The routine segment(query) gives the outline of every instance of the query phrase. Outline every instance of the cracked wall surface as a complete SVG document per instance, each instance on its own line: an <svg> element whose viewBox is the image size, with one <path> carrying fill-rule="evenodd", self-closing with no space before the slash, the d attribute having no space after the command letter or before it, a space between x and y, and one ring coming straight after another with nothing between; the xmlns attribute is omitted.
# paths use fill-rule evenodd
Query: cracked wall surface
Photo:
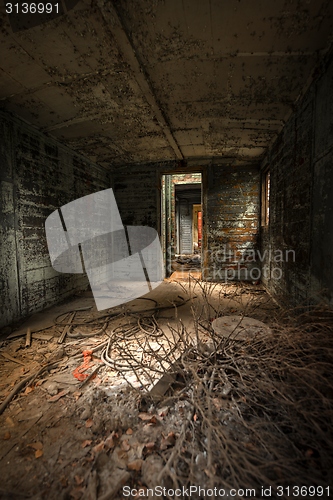
<svg viewBox="0 0 333 500"><path fill-rule="evenodd" d="M267 156L265 163L271 170L270 225L262 230L262 248L268 252L264 263L268 268L267 277L263 279L267 287L280 301L295 305L310 304L321 302L333 305L333 167L333 61L331 56L322 66L321 71L283 130ZM285 253L288 249L295 253L295 259L286 259ZM284 251L283 260L273 258L277 250ZM272 257L269 262L268 255Z"/></svg>
<svg viewBox="0 0 333 500"><path fill-rule="evenodd" d="M0 328L64 299L76 291L88 287L88 282L85 275L61 274L52 268L47 247L44 224L48 215L66 203L80 197L109 187L109 173L104 169L92 163L53 140L46 137L25 123L0 113L1 132L0 137L0 161L1 165L0 176L1 181L0 202L1 213L0 226L0 290L1 294L0 309Z"/></svg>

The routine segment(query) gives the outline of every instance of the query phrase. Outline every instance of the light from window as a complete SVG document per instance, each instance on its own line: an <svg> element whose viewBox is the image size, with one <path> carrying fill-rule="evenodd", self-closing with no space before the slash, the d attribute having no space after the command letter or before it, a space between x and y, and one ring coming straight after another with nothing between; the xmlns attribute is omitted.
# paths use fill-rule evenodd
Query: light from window
<svg viewBox="0 0 333 500"><path fill-rule="evenodd" d="M270 174L269 170L267 170L263 173L262 184L262 225L264 226L268 226L269 224L270 208L270 202L269 204L270 196Z"/></svg>

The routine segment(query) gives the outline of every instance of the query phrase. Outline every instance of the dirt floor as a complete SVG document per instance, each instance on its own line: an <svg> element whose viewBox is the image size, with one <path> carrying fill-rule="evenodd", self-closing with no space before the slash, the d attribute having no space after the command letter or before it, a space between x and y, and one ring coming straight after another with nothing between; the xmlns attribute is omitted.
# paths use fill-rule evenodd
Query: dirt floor
<svg viewBox="0 0 333 500"><path fill-rule="evenodd" d="M180 254L175 256L171 263L171 268L173 272L177 271L191 273L191 274L196 273L201 271L201 255L197 253L198 254L186 254L182 255Z"/></svg>
<svg viewBox="0 0 333 500"><path fill-rule="evenodd" d="M65 303L33 316L1 343L0 414L0 470L1 474L0 499L89 499L135 498L153 493L148 498L186 498L186 491L177 495L176 489L192 487L191 498L204 498L203 489L214 491L213 498L245 498L245 488L253 488L255 498L263 498L262 487L271 498L287 497L287 488L303 487L303 499L332 496L333 460L332 456L333 384L331 372L333 355L332 316L329 311L316 311L296 316L278 308L260 285L242 284L210 284L184 276L180 281L166 280L150 294L113 310L97 312L92 296L87 292ZM246 316L262 322L269 328L246 330ZM26 346L26 333L29 326L32 332L31 346ZM236 322L233 331L227 329L232 315ZM59 343L60 337L69 323L64 341ZM214 330L217 318L222 329Z"/></svg>

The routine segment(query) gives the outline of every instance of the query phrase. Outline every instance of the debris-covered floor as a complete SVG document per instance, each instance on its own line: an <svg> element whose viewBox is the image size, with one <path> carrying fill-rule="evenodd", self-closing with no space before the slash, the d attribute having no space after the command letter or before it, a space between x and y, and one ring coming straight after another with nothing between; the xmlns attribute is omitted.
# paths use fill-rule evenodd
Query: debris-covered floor
<svg viewBox="0 0 333 500"><path fill-rule="evenodd" d="M251 495L262 499L262 488L273 488L268 496L280 498L278 487L304 486L302 498L328 497L333 475L332 424L333 385L332 376L333 342L332 312L320 310L299 314L281 311L259 285L205 283L194 278L177 282L167 281L148 295L112 310L97 312L91 295L87 292L61 305L35 315L1 343L1 445L0 452L0 498L69 499L102 499L142 497L155 487L155 497L174 498L178 489L191 488L192 498L204 497L203 489L216 498L243 498L247 489L253 489ZM247 317L263 322L268 328L247 327ZM27 328L31 329L31 344L27 347Z"/></svg>

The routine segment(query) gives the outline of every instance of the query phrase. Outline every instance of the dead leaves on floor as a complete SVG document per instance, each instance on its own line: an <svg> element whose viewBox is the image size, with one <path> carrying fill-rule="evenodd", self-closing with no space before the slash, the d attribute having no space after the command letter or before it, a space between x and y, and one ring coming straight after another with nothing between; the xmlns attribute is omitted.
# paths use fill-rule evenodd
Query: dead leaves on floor
<svg viewBox="0 0 333 500"><path fill-rule="evenodd" d="M35 458L37 459L43 456L44 452L43 451L43 443L39 441L40 442L31 443L26 446L29 447L35 450L34 453Z"/></svg>
<svg viewBox="0 0 333 500"><path fill-rule="evenodd" d="M46 394L44 412L64 412L71 408L67 415L68 420L62 423L53 435L59 449L50 451L49 421L30 435L19 457L34 472L48 466L51 454L52 487L57 484L66 498L87 499L108 495L113 498L124 483L141 487L161 484L162 480L183 483L191 479L202 483L221 479L221 471L228 475L231 469L233 478L240 478L244 484L248 478L247 472L257 460L280 480L291 463L295 473L299 472L293 464L301 462L300 473L317 473L319 460L312 425L310 439L303 438L304 447L299 452L293 447L296 456L293 463L290 454L289 438L299 446L298 425L292 436L288 410L297 416L302 413L309 396L304 397L302 405L289 405L287 395L295 390L295 383L290 386L286 368L282 372L280 365L288 361L291 367L297 351L297 363L302 359L307 339L311 344L307 355L312 361L316 348L320 358L319 371L312 373L325 375L318 337L315 343L302 331L301 339L288 349L291 338L289 331L279 339L277 329L275 345L268 343L260 349L259 343L238 345L233 342L218 344L219 356L214 350L214 357L203 337L204 349L191 350L192 356L184 358L183 377L186 383L179 392L169 384L167 397L160 399L158 404L171 404L162 408L156 407L156 398L139 406L142 384L134 395L119 385L116 392L110 389L111 381L99 390L95 381L82 391L72 392L81 385L68 384L72 389L68 395L63 392L65 372L51 375L58 388L56 394L52 394L52 387L30 385L27 392L31 397L18 399L16 406L25 405L40 393ZM268 462L276 460L271 442L276 444L287 464L271 467ZM4 447L14 441L15 430L8 425L2 443ZM288 432L284 435L279 429L280 421L285 421ZM281 392L270 392L271 388L285 382ZM270 410L271 425L261 409ZM21 366L15 369L20 378L25 368ZM320 404L319 398L313 398L313 407ZM320 415L318 410L313 420L317 424ZM68 425L66 435L57 435ZM72 376L70 360L65 363ZM303 380L306 365L301 365ZM261 352L274 354L265 358ZM230 465L228 470L223 466L227 461ZM326 347L326 336L322 344ZM294 373L299 374L297 365ZM279 412L279 419L275 416Z"/></svg>
<svg viewBox="0 0 333 500"><path fill-rule="evenodd" d="M121 478L125 478L128 484L132 483L141 484L143 472L148 477L156 473L155 469L151 463L155 464L155 457L176 445L178 435L175 431L167 431L169 423L164 420L169 410L165 408L154 412L141 412L137 414L136 425L121 430L113 431L101 438L93 433L94 422L92 418L86 420L84 426L92 435L91 439L85 439L81 442L80 447L89 451L84 460L91 463L93 468L97 470L96 475L97 479L104 474L99 465L101 463L114 474L115 482L119 488L124 484ZM76 483L70 494L73 499L85 498L89 485L89 481L78 473L74 478ZM112 493L116 493L115 486Z"/></svg>
<svg viewBox="0 0 333 500"><path fill-rule="evenodd" d="M123 433L113 431L102 440L85 439L81 444L81 448L89 447L94 460L100 452L110 453L112 451L113 458L116 458L118 468L126 468L132 471L140 471L143 459L154 451L164 451L174 446L177 436L173 431L166 432L163 426L154 435L155 439L152 441L141 442L136 436L141 432L145 437L149 432L149 428L159 426L163 421L164 414L160 412L155 414L151 413L142 412L138 414L138 424L136 429L129 428ZM84 426L88 429L93 428L94 423L93 419L87 419Z"/></svg>
<svg viewBox="0 0 333 500"><path fill-rule="evenodd" d="M176 444L178 436L176 432L167 430L169 423L164 421L169 409L163 409L152 412L140 412L133 420L134 426L112 431L101 438L100 434L95 434L92 429L94 428L94 418L89 418L83 424L86 433L91 433L91 438L82 440L80 448L88 451L81 460L74 460L70 463L74 470L70 480L63 478L62 487L68 491L69 496L75 500L86 498L104 498L104 495L111 495L106 498L113 498L124 484L136 484L145 489L143 478L155 476L161 467L159 454L171 449ZM35 453L42 453L42 444L37 442L29 445L35 449ZM70 452L75 455L74 448L70 447ZM110 479L107 486L105 480L106 476ZM156 459L158 459L158 468L156 469ZM87 475L87 467L90 471Z"/></svg>

